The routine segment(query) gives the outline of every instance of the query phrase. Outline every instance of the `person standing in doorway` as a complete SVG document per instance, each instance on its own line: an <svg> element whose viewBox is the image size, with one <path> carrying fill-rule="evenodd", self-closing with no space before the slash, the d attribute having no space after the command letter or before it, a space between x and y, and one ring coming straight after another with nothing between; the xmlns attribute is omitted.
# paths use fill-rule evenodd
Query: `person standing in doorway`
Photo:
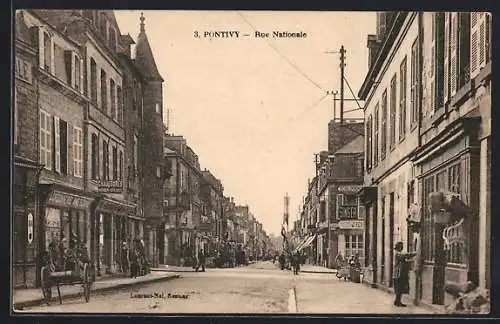
<svg viewBox="0 0 500 324"><path fill-rule="evenodd" d="M409 294L409 274L410 262L412 258L417 254L413 253L403 253L403 242L397 242L394 248L395 252L394 257L395 262L393 276L393 281L395 294L395 298L394 305L398 307L405 307L407 306L401 302L402 294Z"/></svg>

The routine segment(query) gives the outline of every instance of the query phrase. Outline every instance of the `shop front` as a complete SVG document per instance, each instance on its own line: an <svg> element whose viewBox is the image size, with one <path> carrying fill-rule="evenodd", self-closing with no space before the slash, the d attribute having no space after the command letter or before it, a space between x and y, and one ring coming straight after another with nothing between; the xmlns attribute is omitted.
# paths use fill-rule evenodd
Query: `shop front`
<svg viewBox="0 0 500 324"><path fill-rule="evenodd" d="M13 242L11 243L13 247L13 288L20 288L33 287L37 285L36 274L38 273L36 263L36 259L39 249L39 212L37 209L37 184L40 171L40 167L37 163L15 156L13 172L13 206L11 219L13 226Z"/></svg>
<svg viewBox="0 0 500 324"><path fill-rule="evenodd" d="M374 288L376 287L377 271L377 187L373 186L362 187L358 193L358 197L360 198L360 203L365 207L366 215L364 222L364 260L360 259L362 264L368 269L365 272L364 281Z"/></svg>
<svg viewBox="0 0 500 324"><path fill-rule="evenodd" d="M359 261L362 262L364 259L364 220L340 220L338 223L338 241L339 251L341 252L345 259L349 259L354 256L355 257L357 256Z"/></svg>
<svg viewBox="0 0 500 324"><path fill-rule="evenodd" d="M75 237L90 250L91 242L90 209L92 203L95 199L95 197L83 191L56 184L39 184L40 198L40 213L41 217L40 226L40 251L46 251L51 243L56 245L64 240L68 243L71 238Z"/></svg>
<svg viewBox="0 0 500 324"><path fill-rule="evenodd" d="M118 200L108 197L103 197L96 208L94 215L94 228L97 245L95 248L96 271L98 276L106 274L123 272L125 260L122 260L122 255L121 251L123 243L127 241L128 247L132 246L132 240L136 238L141 240L142 236L137 234L141 234L141 222L136 216L136 205L125 201Z"/></svg>
<svg viewBox="0 0 500 324"><path fill-rule="evenodd" d="M478 268L479 218L479 148L477 137L478 118L461 118L449 126L449 131L442 134L420 149L414 162L418 173L417 177L422 192L421 199L422 212L420 228L422 265L420 280L419 295L415 297L428 303L444 305L451 301L451 296L446 295L443 289L445 281L465 282L469 280L477 285L479 280ZM457 198L459 202L471 210L465 215L457 216L456 212L442 211L431 211L435 202L432 197L440 193L450 194ZM450 239L450 233L454 233L454 239Z"/></svg>

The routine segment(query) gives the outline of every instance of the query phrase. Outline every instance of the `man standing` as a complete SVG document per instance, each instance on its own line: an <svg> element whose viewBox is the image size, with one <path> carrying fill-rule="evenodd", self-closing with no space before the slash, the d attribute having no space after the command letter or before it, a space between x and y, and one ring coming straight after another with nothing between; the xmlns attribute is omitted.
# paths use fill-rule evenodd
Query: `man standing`
<svg viewBox="0 0 500 324"><path fill-rule="evenodd" d="M395 252L394 257L395 262L393 275L394 289L396 297L395 298L394 305L398 307L406 307L406 305L401 302L402 294L409 294L409 261L417 254L413 253L403 253L402 251L404 246L402 242L397 242L394 248Z"/></svg>
<svg viewBox="0 0 500 324"><path fill-rule="evenodd" d="M201 265L202 270L200 271L205 272L205 257L204 253L200 248L198 255L198 263L195 270L197 273Z"/></svg>

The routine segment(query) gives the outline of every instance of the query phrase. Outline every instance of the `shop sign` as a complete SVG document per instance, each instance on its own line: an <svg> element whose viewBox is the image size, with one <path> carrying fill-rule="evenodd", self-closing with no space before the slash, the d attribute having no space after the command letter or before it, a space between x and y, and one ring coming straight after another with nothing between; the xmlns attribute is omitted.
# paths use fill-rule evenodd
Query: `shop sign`
<svg viewBox="0 0 500 324"><path fill-rule="evenodd" d="M121 193L123 190L123 184L121 180L99 180L98 183L98 192L103 193Z"/></svg>
<svg viewBox="0 0 500 324"><path fill-rule="evenodd" d="M339 221L338 225L340 229L363 229L364 227L364 223L363 221L349 220L342 220L344 221Z"/></svg>
<svg viewBox="0 0 500 324"><path fill-rule="evenodd" d="M59 192L54 192L51 196L48 202L53 205L69 207L80 209L85 209L89 206L90 202L89 199L88 199L81 197L66 194Z"/></svg>
<svg viewBox="0 0 500 324"><path fill-rule="evenodd" d="M338 192L344 192L355 193L359 191L362 187L361 185L339 185L337 189Z"/></svg>
<svg viewBox="0 0 500 324"><path fill-rule="evenodd" d="M28 229L27 233L28 243L30 243L31 244L33 240L33 230L34 222L32 213L30 212L27 217L28 217L27 221L28 225Z"/></svg>

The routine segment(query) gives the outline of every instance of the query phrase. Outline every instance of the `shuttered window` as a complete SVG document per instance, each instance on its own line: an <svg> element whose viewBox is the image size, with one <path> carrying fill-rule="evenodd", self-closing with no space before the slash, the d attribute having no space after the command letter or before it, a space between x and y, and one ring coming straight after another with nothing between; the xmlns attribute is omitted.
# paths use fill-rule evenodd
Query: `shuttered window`
<svg viewBox="0 0 500 324"><path fill-rule="evenodd" d="M396 95L397 97L397 92L396 85L397 87L397 82L396 73L391 80L390 95L390 147L392 150L395 146L396 130L396 112L397 102Z"/></svg>
<svg viewBox="0 0 500 324"><path fill-rule="evenodd" d="M374 163L375 167L378 163L379 155L379 126L380 128L379 119L379 103L377 103L375 107L374 127L374 143L373 147L374 153L373 151L374 159Z"/></svg>
<svg viewBox="0 0 500 324"><path fill-rule="evenodd" d="M54 168L56 172L60 172L61 159L60 152L60 132L59 117L55 116L54 117L54 164Z"/></svg>
<svg viewBox="0 0 500 324"><path fill-rule="evenodd" d="M419 83L419 72L420 68L419 51L418 44L419 38L418 40L418 36L413 43L412 46L411 65L412 63L411 72L411 109L410 122L411 126L415 125L418 120L418 114L420 93L419 92L420 88ZM382 111L382 121L383 123L386 117ZM384 131L382 128L382 132Z"/></svg>
<svg viewBox="0 0 500 324"><path fill-rule="evenodd" d="M449 96L450 90L449 84L450 76L450 67L449 63L450 53L450 13L445 11L444 16L444 48L445 48L443 57L444 75L443 80L444 86L443 90L444 102L448 102L450 95Z"/></svg>
<svg viewBox="0 0 500 324"><path fill-rule="evenodd" d="M405 56L400 66L400 95L399 124L399 138L400 140L404 138L406 133L406 106L407 72L407 60Z"/></svg>
<svg viewBox="0 0 500 324"><path fill-rule="evenodd" d="M386 150L387 144L387 90L384 90L382 97L382 102L381 131L381 160L385 159Z"/></svg>
<svg viewBox="0 0 500 324"><path fill-rule="evenodd" d="M458 81L457 78L458 70L457 72L458 64L458 13L453 11L450 15L450 75L450 96L452 96L456 93Z"/></svg>
<svg viewBox="0 0 500 324"><path fill-rule="evenodd" d="M44 111L40 109L40 131L39 135L40 139L40 162L46 169L51 170L52 168L52 120L50 115Z"/></svg>
<svg viewBox="0 0 500 324"><path fill-rule="evenodd" d="M80 177L80 179L83 175L83 142L82 129L77 127L73 127L73 134L72 132L73 138L73 175L76 177Z"/></svg>
<svg viewBox="0 0 500 324"><path fill-rule="evenodd" d="M489 60L490 46L490 17L488 13L482 12L472 12L470 21L471 39L471 61L470 74L471 78L474 78L486 64Z"/></svg>

